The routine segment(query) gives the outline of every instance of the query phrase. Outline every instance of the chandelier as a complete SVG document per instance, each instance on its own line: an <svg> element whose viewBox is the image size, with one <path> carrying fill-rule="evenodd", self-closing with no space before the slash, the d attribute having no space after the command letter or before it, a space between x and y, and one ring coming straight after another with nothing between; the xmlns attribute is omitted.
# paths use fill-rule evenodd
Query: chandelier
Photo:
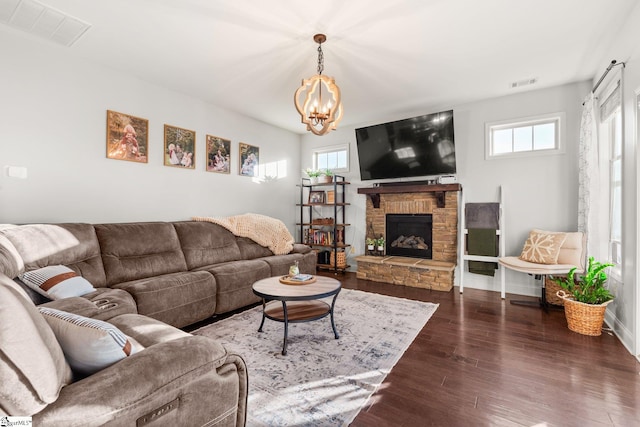
<svg viewBox="0 0 640 427"><path fill-rule="evenodd" d="M317 74L307 79L302 79L302 84L295 93L294 99L296 108L301 116L302 120L307 126L307 130L317 135L323 135L335 129L342 117L343 112L342 108L340 90L336 84L334 78L322 75L324 68L324 61L322 47L322 43L326 41L326 36L323 34L316 34L313 39L318 45L318 57Z"/></svg>

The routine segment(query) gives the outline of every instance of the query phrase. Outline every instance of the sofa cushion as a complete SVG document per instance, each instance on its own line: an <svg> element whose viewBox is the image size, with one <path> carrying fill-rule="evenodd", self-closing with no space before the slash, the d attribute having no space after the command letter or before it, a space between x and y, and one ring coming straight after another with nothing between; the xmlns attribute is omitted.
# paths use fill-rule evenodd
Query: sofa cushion
<svg viewBox="0 0 640 427"><path fill-rule="evenodd" d="M565 274L576 265L570 264L550 264L532 263L515 256L499 257L499 263L513 270L531 274L546 275L558 275Z"/></svg>
<svg viewBox="0 0 640 427"><path fill-rule="evenodd" d="M61 264L56 266L49 266L23 273L19 277L27 286L44 296L52 300L84 295L95 290L92 284L69 268Z"/></svg>
<svg viewBox="0 0 640 427"><path fill-rule="evenodd" d="M560 249L566 238L566 233L562 232L552 232L534 229L530 233L521 253L520 258L524 261L542 264L557 264Z"/></svg>
<svg viewBox="0 0 640 427"><path fill-rule="evenodd" d="M109 322L120 329L124 333L128 336L133 338L146 348L150 347L157 344L189 336L190 334L170 325L152 318L146 316L131 314L122 315L112 318Z"/></svg>
<svg viewBox="0 0 640 427"><path fill-rule="evenodd" d="M39 411L56 400L62 387L71 382L71 370L65 359L63 352L52 331L37 309L18 285L4 275L0 274L0 412L12 415L29 416Z"/></svg>
<svg viewBox="0 0 640 427"><path fill-rule="evenodd" d="M24 270L28 271L52 265L66 265L97 287L102 287L106 284L105 275L98 242L95 231L91 224L71 223L69 224L31 224L2 230L2 234L12 243L24 261Z"/></svg>
<svg viewBox="0 0 640 427"><path fill-rule="evenodd" d="M188 270L177 234L173 224L169 223L159 222L155 223L141 223L103 224L94 226L102 252L102 257L108 285L110 286L124 282L153 277Z"/></svg>
<svg viewBox="0 0 640 427"><path fill-rule="evenodd" d="M138 313L157 319L176 327L182 327L206 319L214 314L216 309L216 281L212 275L204 271L194 271L169 274L117 284L115 288L124 290L131 294L136 301Z"/></svg>
<svg viewBox="0 0 640 427"><path fill-rule="evenodd" d="M189 270L208 265L237 260L242 258L235 236L230 231L219 225L207 222L184 221L174 223L180 242L181 247Z"/></svg>
<svg viewBox="0 0 640 427"><path fill-rule="evenodd" d="M7 237L0 233L0 272L11 278L15 277L24 271L24 263L16 248Z"/></svg>
<svg viewBox="0 0 640 427"><path fill-rule="evenodd" d="M39 307L40 312L49 324L62 348L67 360L74 372L84 375L90 375L107 367L142 349L137 342L123 333L116 327L106 322L46 307Z"/></svg>
<svg viewBox="0 0 640 427"><path fill-rule="evenodd" d="M581 272L585 271L586 263L586 235L582 232L566 232L566 238L560 250L557 260L558 264L565 264L577 266L577 271Z"/></svg>
<svg viewBox="0 0 640 427"><path fill-rule="evenodd" d="M253 292L252 285L257 281L271 276L271 267L263 260L244 260L206 267L208 271L215 276L217 289L216 313L224 313L261 301Z"/></svg>
<svg viewBox="0 0 640 427"><path fill-rule="evenodd" d="M271 256L274 254L266 247L262 246L250 239L245 237L237 237L237 244L240 250L241 255L241 259L249 260Z"/></svg>

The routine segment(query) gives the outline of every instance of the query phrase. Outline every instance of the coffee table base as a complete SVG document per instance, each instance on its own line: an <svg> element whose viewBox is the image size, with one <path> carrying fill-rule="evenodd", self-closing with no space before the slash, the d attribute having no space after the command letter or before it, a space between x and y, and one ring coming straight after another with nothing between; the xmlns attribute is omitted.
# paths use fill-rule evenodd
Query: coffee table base
<svg viewBox="0 0 640 427"><path fill-rule="evenodd" d="M338 293L333 298L331 305L323 301L319 300L287 301L279 301L273 300L268 302L263 299L263 317L258 331L262 332L264 323L266 318L276 321L284 323L284 337L282 355L287 355L288 323L299 323L317 320L330 315L332 328L336 339L340 339L336 328L333 313Z"/></svg>

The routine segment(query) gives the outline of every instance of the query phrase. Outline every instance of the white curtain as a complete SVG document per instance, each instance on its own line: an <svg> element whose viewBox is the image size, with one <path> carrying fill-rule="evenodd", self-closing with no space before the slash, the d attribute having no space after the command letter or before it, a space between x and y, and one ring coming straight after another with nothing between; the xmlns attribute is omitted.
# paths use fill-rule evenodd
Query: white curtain
<svg viewBox="0 0 640 427"><path fill-rule="evenodd" d="M601 259L600 254L600 249L598 244L599 224L598 204L601 203L599 176L600 177L598 140L598 125L596 113L596 98L591 91L584 101L580 130L579 151L579 179L578 230L586 233L587 241L587 256L593 256L597 259Z"/></svg>

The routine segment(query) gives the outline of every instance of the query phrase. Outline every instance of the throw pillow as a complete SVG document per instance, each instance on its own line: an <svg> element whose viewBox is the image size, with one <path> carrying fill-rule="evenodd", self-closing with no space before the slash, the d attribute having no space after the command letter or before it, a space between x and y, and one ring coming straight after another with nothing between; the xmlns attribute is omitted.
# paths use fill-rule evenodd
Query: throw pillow
<svg viewBox="0 0 640 427"><path fill-rule="evenodd" d="M551 232L533 229L530 233L519 258L525 261L540 264L557 264L558 257L560 249L566 238L566 233L560 232Z"/></svg>
<svg viewBox="0 0 640 427"><path fill-rule="evenodd" d="M19 277L27 286L39 293L53 300L77 296L81 296L94 291L95 289L92 284L69 268L62 265L53 265L23 273Z"/></svg>
<svg viewBox="0 0 640 427"><path fill-rule="evenodd" d="M141 350L142 346L133 339L124 334L116 327L106 322L77 315L59 310L43 307L38 307L40 313L44 316L54 333L62 349L69 364L74 372L84 375L90 375L109 366L118 361Z"/></svg>

